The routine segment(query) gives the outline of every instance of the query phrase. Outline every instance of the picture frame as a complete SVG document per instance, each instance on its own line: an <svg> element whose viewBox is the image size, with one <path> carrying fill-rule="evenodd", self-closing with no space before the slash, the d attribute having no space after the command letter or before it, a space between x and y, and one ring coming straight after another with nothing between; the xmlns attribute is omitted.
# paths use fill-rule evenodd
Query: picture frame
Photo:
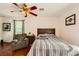
<svg viewBox="0 0 79 59"><path fill-rule="evenodd" d="M72 25L76 24L76 14L73 14L71 15L67 17L66 17L65 21L65 25L68 26L68 25Z"/></svg>
<svg viewBox="0 0 79 59"><path fill-rule="evenodd" d="M11 23L3 23L3 31L11 31Z"/></svg>

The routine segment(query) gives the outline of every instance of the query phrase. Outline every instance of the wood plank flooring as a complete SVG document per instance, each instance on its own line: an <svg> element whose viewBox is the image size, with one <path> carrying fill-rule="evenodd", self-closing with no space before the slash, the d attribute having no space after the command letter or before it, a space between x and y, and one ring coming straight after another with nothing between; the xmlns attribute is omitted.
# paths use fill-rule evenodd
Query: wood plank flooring
<svg viewBox="0 0 79 59"><path fill-rule="evenodd" d="M0 46L0 56L26 56L30 49L30 47L21 49L20 50L12 51L12 47L10 43L5 43L3 47Z"/></svg>

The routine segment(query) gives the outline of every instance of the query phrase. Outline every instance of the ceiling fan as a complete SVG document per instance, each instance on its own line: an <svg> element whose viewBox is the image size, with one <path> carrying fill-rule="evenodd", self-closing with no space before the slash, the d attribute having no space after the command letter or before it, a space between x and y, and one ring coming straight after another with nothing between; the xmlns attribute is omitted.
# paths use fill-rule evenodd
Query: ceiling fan
<svg viewBox="0 0 79 59"><path fill-rule="evenodd" d="M38 15L32 12L32 11L37 9L37 7L36 6L28 7L25 3L21 5L20 5L16 3L11 3L13 4L22 10L19 11L22 12L23 12L25 17L27 17L27 14L30 14L34 16L36 16ZM10 11L13 12L15 11Z"/></svg>

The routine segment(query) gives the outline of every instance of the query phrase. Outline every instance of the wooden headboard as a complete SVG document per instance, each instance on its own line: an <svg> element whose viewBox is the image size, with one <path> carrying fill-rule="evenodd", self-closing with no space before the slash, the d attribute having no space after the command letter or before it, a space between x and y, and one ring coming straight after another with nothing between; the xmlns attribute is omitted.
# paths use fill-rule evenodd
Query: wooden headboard
<svg viewBox="0 0 79 59"><path fill-rule="evenodd" d="M37 35L42 34L46 34L44 33L49 34L54 34L55 36L55 28L38 28L37 31Z"/></svg>

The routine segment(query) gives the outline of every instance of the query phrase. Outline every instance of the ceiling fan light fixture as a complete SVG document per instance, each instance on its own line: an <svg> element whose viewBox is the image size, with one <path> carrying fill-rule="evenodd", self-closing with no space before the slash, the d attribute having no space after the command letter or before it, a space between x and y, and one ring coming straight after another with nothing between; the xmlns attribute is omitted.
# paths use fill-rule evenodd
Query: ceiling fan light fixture
<svg viewBox="0 0 79 59"><path fill-rule="evenodd" d="M27 7L27 5L25 4L22 5L25 7Z"/></svg>
<svg viewBox="0 0 79 59"><path fill-rule="evenodd" d="M27 14L30 14L36 16L38 15L34 13L33 14L32 10L36 10L38 8L36 6L28 7L25 3L21 5L16 4L18 3L12 3L15 5L20 8L22 13L23 13L26 18Z"/></svg>
<svg viewBox="0 0 79 59"><path fill-rule="evenodd" d="M24 16L27 17L27 15Z"/></svg>

